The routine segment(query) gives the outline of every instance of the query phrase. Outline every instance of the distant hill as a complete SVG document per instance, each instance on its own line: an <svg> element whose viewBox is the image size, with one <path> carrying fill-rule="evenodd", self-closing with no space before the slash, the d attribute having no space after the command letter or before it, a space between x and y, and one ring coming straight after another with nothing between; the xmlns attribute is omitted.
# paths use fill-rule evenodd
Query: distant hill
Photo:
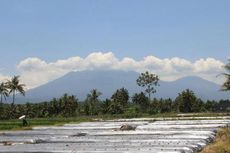
<svg viewBox="0 0 230 153"><path fill-rule="evenodd" d="M17 102L27 102L25 101L33 102L37 102L46 101L51 99L55 97L57 98L61 96L65 93L76 95L78 99L83 100L85 99L87 94L93 89L98 89L102 94L101 99L110 98L113 93L118 89L123 87L128 89L131 97L135 92L139 92L143 90L142 88L138 87L136 83L136 79L138 78L139 74L135 72L129 72L114 70L96 71L91 71L73 72L69 73L62 77L46 84L30 90L26 92L26 97L18 96ZM157 93L153 95L158 98L170 98L174 99L181 91L188 88L194 91L197 96L204 100L211 99L209 100L230 99L230 94L226 92L219 92L220 86L214 83L195 76L189 76L171 82L159 81L160 85L157 89Z"/></svg>

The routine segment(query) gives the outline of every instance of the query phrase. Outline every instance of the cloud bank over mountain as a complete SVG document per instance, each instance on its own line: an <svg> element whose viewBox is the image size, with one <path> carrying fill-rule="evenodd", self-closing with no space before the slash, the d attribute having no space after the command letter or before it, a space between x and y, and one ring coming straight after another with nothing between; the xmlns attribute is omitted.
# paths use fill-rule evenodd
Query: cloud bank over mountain
<svg viewBox="0 0 230 153"><path fill-rule="evenodd" d="M85 58L77 56L64 59L58 60L54 62L47 62L39 58L35 57L29 57L19 62L17 69L22 80L27 86L28 88L32 88L46 83L50 81L58 78L72 71L95 70L121 70L128 71L143 72L147 70L160 76L160 79L167 81L171 81L185 76L198 76L213 82L220 83L224 80L220 77L217 78L216 76L224 71L223 68L224 63L218 60L213 58L199 59L193 62L182 58L177 57L169 58L165 58L161 59L154 56L147 56L140 60L136 60L129 57L125 57L121 59L117 58L112 52L94 52L85 57ZM5 79L7 76L0 75L0 80Z"/></svg>

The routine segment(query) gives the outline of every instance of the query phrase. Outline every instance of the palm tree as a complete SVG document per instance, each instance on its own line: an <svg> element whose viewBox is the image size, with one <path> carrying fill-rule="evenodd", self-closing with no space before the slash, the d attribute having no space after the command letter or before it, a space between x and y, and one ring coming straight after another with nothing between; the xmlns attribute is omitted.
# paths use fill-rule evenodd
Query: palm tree
<svg viewBox="0 0 230 153"><path fill-rule="evenodd" d="M97 110L96 110L95 106L96 107L99 100L98 99L98 98L102 93L97 90L98 89L95 89L91 90L89 94L87 96L87 100L89 103L89 107L90 113L91 115L95 114Z"/></svg>
<svg viewBox="0 0 230 153"><path fill-rule="evenodd" d="M1 101L0 101L2 105L3 101L3 97L6 101L6 96L7 98L9 94L8 91L6 84L7 83L3 83L3 81L0 85L0 89Z"/></svg>
<svg viewBox="0 0 230 153"><path fill-rule="evenodd" d="M7 81L7 86L9 90L10 95L12 92L13 98L12 105L14 105L15 99L15 94L18 93L22 94L24 97L25 93L25 89L24 91L25 84L20 84L19 77L21 76L15 76L11 78L12 79Z"/></svg>
<svg viewBox="0 0 230 153"><path fill-rule="evenodd" d="M224 67L227 72L225 73L222 74L226 77L226 80L223 84L221 90L226 91L230 90L230 59L229 60L228 59L229 63L224 66Z"/></svg>
<svg viewBox="0 0 230 153"><path fill-rule="evenodd" d="M90 95L89 93L88 96L93 102L96 102L98 98L102 93L96 89L94 89L90 91Z"/></svg>

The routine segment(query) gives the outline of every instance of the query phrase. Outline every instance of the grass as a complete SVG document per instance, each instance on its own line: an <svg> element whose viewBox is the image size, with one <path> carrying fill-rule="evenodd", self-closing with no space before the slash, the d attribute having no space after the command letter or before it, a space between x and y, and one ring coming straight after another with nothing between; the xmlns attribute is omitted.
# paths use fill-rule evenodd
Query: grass
<svg viewBox="0 0 230 153"><path fill-rule="evenodd" d="M224 128L218 131L216 139L215 139L214 143L211 144L204 148L201 152L202 153L230 153L230 127L225 127L227 128Z"/></svg>
<svg viewBox="0 0 230 153"><path fill-rule="evenodd" d="M28 130L35 126L45 126L58 125L62 125L66 123L77 123L89 121L93 121L96 119L103 119L107 120L125 118L136 118L140 117L153 118L165 118L169 117L177 119L179 117L177 113L165 113L152 115L140 113L133 115L122 114L112 115L106 114L108 115L89 116L85 117L65 118L43 118L29 119L27 120L29 125L27 127L23 127L22 125L22 121L20 120L0 120L0 131L3 130ZM225 113L197 113L195 114L187 114L184 116L189 117L212 117L225 116L229 116L229 114Z"/></svg>
<svg viewBox="0 0 230 153"><path fill-rule="evenodd" d="M31 127L37 126L41 126L62 125L66 123L77 123L89 121L91 121L93 120L88 117L80 117L76 118L51 118L47 119L45 118L29 119L27 120L28 124L28 126L24 127L22 125L22 121L20 120L1 120L0 123L0 130L29 130L33 128Z"/></svg>

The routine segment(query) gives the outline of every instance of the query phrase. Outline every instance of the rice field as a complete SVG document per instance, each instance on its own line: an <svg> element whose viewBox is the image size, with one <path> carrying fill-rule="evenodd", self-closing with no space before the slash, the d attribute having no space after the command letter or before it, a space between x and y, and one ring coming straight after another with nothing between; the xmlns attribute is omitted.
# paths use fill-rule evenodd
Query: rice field
<svg viewBox="0 0 230 153"><path fill-rule="evenodd" d="M202 117L194 118L191 120L187 117L182 117L174 118L174 120L170 120L170 118L140 118L126 119L106 120L90 122L74 123L69 123L62 126L43 126L31 127L31 130L13 131L8 131L0 132L0 153L13 153L30 152L34 153L41 152L51 153L55 152L68 153L144 153L194 153L199 152L206 146L214 141L219 129L230 125L230 117L228 116L215 118L211 117L200 118ZM133 127L133 129L120 129L124 125Z"/></svg>

